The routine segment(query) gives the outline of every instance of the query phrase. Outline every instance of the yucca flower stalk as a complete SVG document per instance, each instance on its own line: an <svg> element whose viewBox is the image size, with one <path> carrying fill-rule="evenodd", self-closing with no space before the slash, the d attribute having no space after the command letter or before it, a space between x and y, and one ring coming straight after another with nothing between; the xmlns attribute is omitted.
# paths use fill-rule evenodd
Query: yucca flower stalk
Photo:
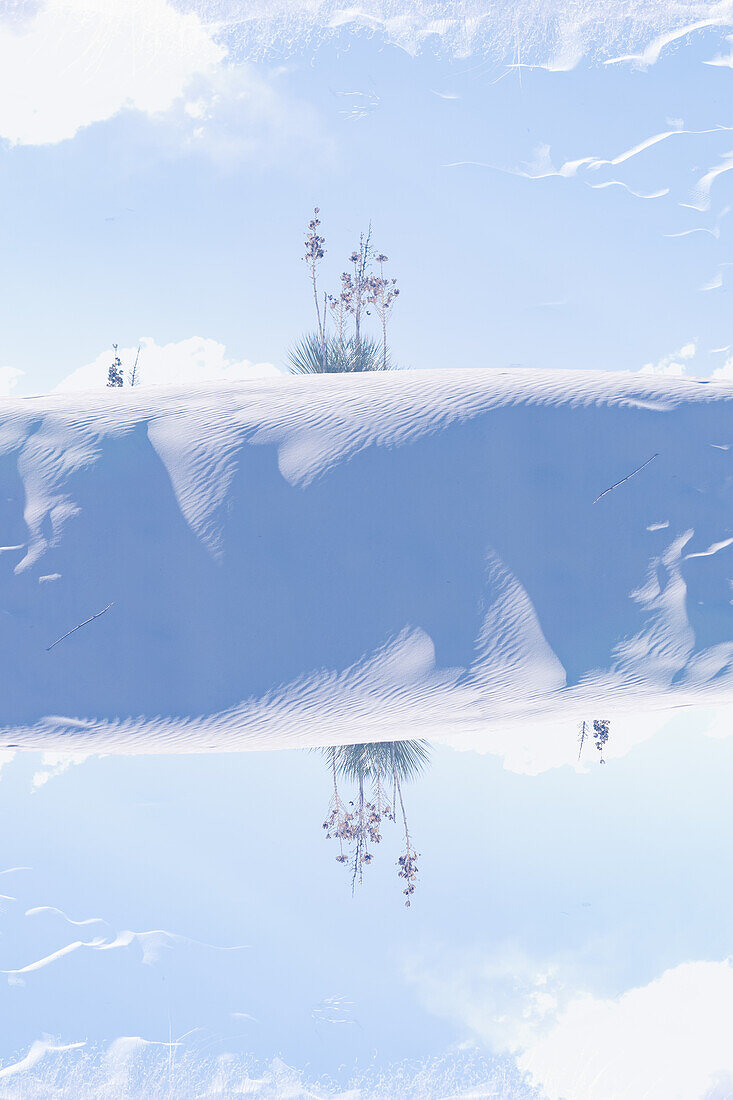
<svg viewBox="0 0 733 1100"><path fill-rule="evenodd" d="M355 341L358 349L361 338L361 321L362 313L366 308L370 284L370 264L372 255L371 238L372 229L370 222L367 234L360 234L359 247L348 257L353 267L353 278L347 273L342 274L342 284L345 279L352 279L350 286L352 291L351 300L351 311L354 317Z"/></svg>
<svg viewBox="0 0 733 1100"><path fill-rule="evenodd" d="M368 302L373 306L381 323L383 343L383 369L387 370L387 324L397 298L400 292L395 278L384 278L384 264L389 261L387 256L381 253L376 256L376 261L379 265L380 275L371 277L370 282Z"/></svg>
<svg viewBox="0 0 733 1100"><path fill-rule="evenodd" d="M329 306L338 326L338 338L339 346L342 347L344 342L344 327L346 316L350 313L353 299L353 283L349 273L342 273L341 278L342 289L338 296L329 295Z"/></svg>
<svg viewBox="0 0 733 1100"><path fill-rule="evenodd" d="M409 832L407 818L398 775L395 772L395 785L400 805L404 828L405 842L405 852L398 860L398 876L406 881L403 893L406 897L405 906L409 908L411 904L411 897L415 890L418 870L417 861L418 855L412 844Z"/></svg>
<svg viewBox="0 0 733 1100"><path fill-rule="evenodd" d="M325 255L325 238L319 234L318 230L321 223L319 217L319 207L315 207L313 217L309 223L305 241L305 252L304 259L309 268L317 317L317 323L322 351L322 359L325 365L326 353L326 305L324 299L323 316L321 314L318 291L317 278L318 267Z"/></svg>

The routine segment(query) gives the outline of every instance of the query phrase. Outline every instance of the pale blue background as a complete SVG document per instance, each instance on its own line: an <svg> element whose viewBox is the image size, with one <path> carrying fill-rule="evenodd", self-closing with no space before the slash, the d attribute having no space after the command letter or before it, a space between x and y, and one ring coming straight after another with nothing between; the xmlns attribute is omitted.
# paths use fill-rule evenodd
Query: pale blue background
<svg viewBox="0 0 733 1100"><path fill-rule="evenodd" d="M732 835L728 825L733 742L696 735L694 721L682 721L677 733L666 732L601 768L592 749L587 775L563 767L534 777L508 773L496 758L438 747L430 771L405 791L411 830L422 858L413 908L405 910L395 869L400 833L390 826L362 885L351 898L349 881L321 827L330 793L330 777L316 753L283 752L214 756L92 758L53 777L31 795L31 778L40 760L19 754L2 770L0 811L6 865L28 865L33 869L3 876L1 890L15 897L0 920L2 968L16 969L73 941L111 933L98 925L74 930L53 914L22 916L31 905L57 905L75 919L104 916L115 930L162 928L216 945L249 944L248 951L220 953L203 947L177 945L151 966L142 965L139 947L107 952L78 951L5 988L1 1058L24 1049L43 1032L71 1041L106 1042L124 1034L166 1041L197 1026L204 1030L186 1041L201 1052L248 1051L266 1063L274 1054L314 1075L328 1073L343 1081L369 1067L441 1055L474 1038L461 1023L425 1010L415 980L467 953L489 960L518 952L541 965L560 958L579 986L599 996L613 996L687 960L724 958L730 950ZM315 1022L312 1010L332 995L352 1002L353 1024ZM568 727L568 760L576 758L575 732ZM230 1012L249 1012L257 1022L230 1019ZM500 995L508 1012L514 996L509 986Z"/></svg>
<svg viewBox="0 0 733 1100"><path fill-rule="evenodd" d="M220 340L233 358L286 364L287 348L313 321L307 274L301 259L303 230L314 204L320 204L328 251L324 282L334 290L345 259L371 218L377 247L386 251L403 290L390 331L395 357L403 367L524 366L635 370L693 341L698 345L696 367L703 376L722 361L708 350L731 342L729 292L698 290L730 256L731 220L722 219L720 240L701 234L670 240L661 235L713 224L732 196L733 174L722 175L713 186L711 212L702 214L682 207L696 181L733 146L733 133L675 137L618 166L573 179L530 180L485 168L443 166L471 159L514 170L532 159L538 144L549 143L555 164L585 156L612 157L681 120L689 130L732 124L729 69L702 64L720 50L718 31L693 35L644 73L625 65L590 67L585 61L574 71L510 70L489 61L415 58L377 39L352 39L288 58L283 72L261 62L253 70L310 119L303 142L268 130L238 152L189 151L173 138L163 122L131 110L82 130L74 139L53 146L0 148L0 178L5 212L0 238L0 364L26 371L17 392L39 392L117 342L125 348L150 335L160 344L196 335ZM615 178L643 191L671 188L663 199L640 201L618 188L592 190L586 183ZM232 113L224 137L248 142L248 123ZM356 102L377 104L357 120L347 117Z"/></svg>

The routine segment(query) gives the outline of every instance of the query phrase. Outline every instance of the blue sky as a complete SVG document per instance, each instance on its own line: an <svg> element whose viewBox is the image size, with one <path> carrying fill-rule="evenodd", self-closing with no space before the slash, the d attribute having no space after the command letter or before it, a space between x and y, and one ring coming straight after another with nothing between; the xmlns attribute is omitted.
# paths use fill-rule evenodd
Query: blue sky
<svg viewBox="0 0 733 1100"><path fill-rule="evenodd" d="M161 1042L198 1027L186 1046L194 1052L248 1051L266 1066L276 1055L313 1079L327 1072L344 1086L351 1077L398 1062L452 1055L469 1063L472 1049L504 1057L523 1042L539 1050L543 1033L584 997L603 1003L612 1061L614 1027L628 989L645 989L651 1014L665 1002L669 1028L684 1025L684 1001L655 993L654 981L685 964L721 964L729 949L727 924L733 839L727 826L732 741L702 736L692 719L602 766L591 758L585 775L563 766L535 776L512 774L494 757L437 747L429 771L405 791L410 828L422 858L413 908L404 910L395 864L400 848L397 827L389 827L356 896L321 827L329 796L329 774L315 752L284 752L213 756L93 757L59 771L57 761L18 753L3 766L1 813L6 865L29 868L3 875L2 970L18 970L76 941L111 940L119 931L161 929L192 939L151 945L147 963L139 943L104 952L82 947L36 970L6 977L2 1061L45 1034L67 1042L108 1043L124 1034ZM59 908L75 921L104 917L108 925L71 926L56 912L25 913L42 905ZM639 1050L627 1047L620 1062L627 1076L638 1072ZM604 1043L581 1028L575 1037L580 1051ZM701 1028L711 1028L719 1004L710 996ZM572 731L568 732L568 763L576 755ZM682 1072L673 1057L667 1074Z"/></svg>
<svg viewBox="0 0 733 1100"><path fill-rule="evenodd" d="M114 342L132 349L143 336L162 346L197 338L223 345L226 362L286 365L288 347L314 323L302 250L303 229L314 204L320 204L327 243L324 284L334 289L347 255L370 220L403 290L390 327L394 356L404 367L522 366L636 370L694 347L681 362L688 372L706 376L726 363L730 341L729 276L731 175L723 172L710 185L709 206L693 194L695 186L733 150L733 131L674 134L616 165L581 166L574 175L527 178L581 158L613 159L657 134L732 126L729 64L705 64L728 55L726 12L717 4L712 25L661 46L657 62L601 63L621 51L623 24L590 46L569 72L511 65L552 62L552 45L537 32L501 58L479 39L470 55L456 57L454 40L433 37L420 53L407 53L394 33L359 34L352 26L328 33L298 21L294 5L289 48L267 48L288 15L241 30L226 11L202 8L186 17L164 1L109 9L93 0L54 0L38 13L2 26L0 47L10 59L28 42L32 102L17 70L4 77L0 167L5 212L0 251L0 359L6 391L33 393L54 387L74 370L95 361ZM650 33L665 16L649 6ZM613 180L654 199L636 198ZM42 44L43 70L32 73Z"/></svg>

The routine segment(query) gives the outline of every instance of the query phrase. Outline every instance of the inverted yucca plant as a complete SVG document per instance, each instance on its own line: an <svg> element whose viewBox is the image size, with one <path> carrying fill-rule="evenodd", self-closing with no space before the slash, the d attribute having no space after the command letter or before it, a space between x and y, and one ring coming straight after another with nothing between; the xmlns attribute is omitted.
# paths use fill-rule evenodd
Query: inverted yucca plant
<svg viewBox="0 0 733 1100"><path fill-rule="evenodd" d="M381 842L381 823L385 819L395 822L398 806L404 827L405 851L398 861L398 876L405 880L406 906L410 906L418 870L417 855L410 837L402 792L402 782L415 778L425 769L429 759L429 748L424 741L399 741L337 746L322 750L329 763L332 774L333 790L328 815L323 825L327 838L339 839L338 863L350 863L352 874L352 892L357 880L362 881L363 869L373 858L368 846ZM356 799L343 802L338 787L338 777L356 782L358 789ZM344 843L351 846L351 855L344 853ZM365 789L371 785L371 792L368 797Z"/></svg>
<svg viewBox="0 0 733 1100"><path fill-rule="evenodd" d="M378 776L391 778L394 770L401 781L408 781L415 778L426 768L430 758L430 751L427 742L415 740L344 745L322 750L330 758L333 754L337 773L347 779L354 780L359 778L360 773L372 781L376 780Z"/></svg>

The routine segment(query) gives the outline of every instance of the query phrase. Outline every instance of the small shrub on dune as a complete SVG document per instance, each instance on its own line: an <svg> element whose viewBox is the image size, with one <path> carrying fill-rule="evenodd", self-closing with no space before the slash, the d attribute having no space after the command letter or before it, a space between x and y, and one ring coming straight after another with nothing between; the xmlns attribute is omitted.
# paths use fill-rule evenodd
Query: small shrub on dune
<svg viewBox="0 0 733 1100"><path fill-rule="evenodd" d="M603 752L608 741L610 732L610 720L606 719L601 720L597 719L592 722L592 735L596 748L600 755L600 763L605 764ZM585 741L591 734L589 723L583 720L578 734L579 748L578 760L580 760Z"/></svg>
<svg viewBox="0 0 733 1100"><path fill-rule="evenodd" d="M121 360L118 354L118 345L113 343L113 348L115 355L113 363L109 366L107 388L117 388L122 387L124 383L123 376L123 370Z"/></svg>
<svg viewBox="0 0 733 1100"><path fill-rule="evenodd" d="M125 385L124 370L118 351L118 344L112 344L115 355L113 362L109 367L107 385L108 388L121 388ZM138 346L136 356L132 367L128 374L128 385L133 387L139 384L140 379L138 371L138 367L141 347Z"/></svg>

